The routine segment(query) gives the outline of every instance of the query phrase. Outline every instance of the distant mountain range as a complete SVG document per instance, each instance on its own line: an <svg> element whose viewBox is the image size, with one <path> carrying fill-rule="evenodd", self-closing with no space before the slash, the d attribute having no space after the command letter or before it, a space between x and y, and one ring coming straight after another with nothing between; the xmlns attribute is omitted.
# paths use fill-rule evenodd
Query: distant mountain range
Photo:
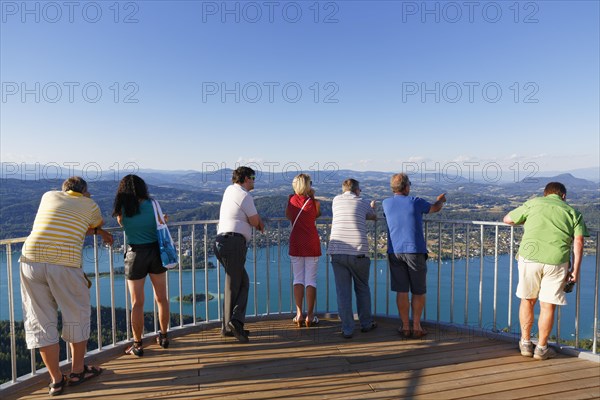
<svg viewBox="0 0 600 400"><path fill-rule="evenodd" d="M20 164L2 162L0 166L0 179L40 180L64 179L69 176L78 175L92 181L118 180L123 176L133 171L144 178L148 183L156 185L169 185L176 184L189 186L210 188L216 185L220 187L224 183L229 183L231 176L232 169L217 169L209 168L205 171L187 170L175 170L135 169L133 164L122 170L100 170L97 164L86 166L82 169L70 168L54 163L45 165L39 164ZM513 170L501 171L500 175L493 168L489 171L471 170L465 169L458 172L452 168L443 169L437 172L428 171L412 173L407 171L413 180L419 180L425 182L441 182L457 184L466 183L488 183L497 184L516 183L515 180L530 183L536 180L541 181L551 177L564 176L577 185L581 185L585 181L600 183L600 166L569 171L553 172L537 172L528 178L528 171L521 171L521 175L515 179L515 174ZM316 184L325 183L335 183L340 182L347 178L352 177L360 181L387 181L394 172L340 170L334 169L299 171L291 167L285 172L256 171L258 180L269 186L290 182L295 175L300 172L309 173Z"/></svg>
<svg viewBox="0 0 600 400"><path fill-rule="evenodd" d="M519 203L533 196L541 196L545 185L551 181L559 181L565 184L568 190L568 201L583 213L589 226L600 225L600 185L592 181L575 177L571 174L530 178L511 183L470 179L464 177L432 173L409 175L412 182L411 194L432 200L441 193L447 193L448 202L442 218L458 219L500 220L503 214ZM217 219L223 190L231 181L231 170L225 169L204 173L193 171L154 171L142 170L137 173L148 183L151 195L157 198L173 222L182 221ZM22 179L9 178L16 173L6 174L6 178L0 179L0 238L25 236L29 233L42 194L49 190L60 190L63 178L47 179L48 175L40 174L36 180L32 170L28 170L28 174ZM338 170L340 171L309 171L318 197L321 201L323 216L331 215L331 199L341 192L341 185L344 180L351 177L360 180L364 198L380 201L391 195L389 180L392 174L388 172ZM288 194L292 193L291 182L297 171L285 173L258 172L254 195L258 211L266 217L283 217ZM107 226L115 226L116 222L111 215L113 202L119 179L112 171L92 174L84 171L80 174L88 180L90 192L102 210Z"/></svg>

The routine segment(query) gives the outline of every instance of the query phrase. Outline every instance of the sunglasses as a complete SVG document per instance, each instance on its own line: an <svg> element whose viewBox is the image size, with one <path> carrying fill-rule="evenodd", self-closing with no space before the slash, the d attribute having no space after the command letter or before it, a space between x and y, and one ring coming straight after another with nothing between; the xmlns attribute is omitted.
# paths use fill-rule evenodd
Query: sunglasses
<svg viewBox="0 0 600 400"><path fill-rule="evenodd" d="M249 176L249 180L250 179L254 181L256 178L255 176Z"/></svg>

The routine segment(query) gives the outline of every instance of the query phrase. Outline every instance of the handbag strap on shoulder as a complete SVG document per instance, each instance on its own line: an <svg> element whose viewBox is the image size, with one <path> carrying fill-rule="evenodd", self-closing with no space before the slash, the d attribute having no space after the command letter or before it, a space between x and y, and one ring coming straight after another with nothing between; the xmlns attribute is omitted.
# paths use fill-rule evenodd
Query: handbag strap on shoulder
<svg viewBox="0 0 600 400"><path fill-rule="evenodd" d="M165 223L162 217L163 213L159 203L155 199L151 199L151 202L153 206L155 217L156 222L157 226L161 225L165 225Z"/></svg>
<svg viewBox="0 0 600 400"><path fill-rule="evenodd" d="M310 200L310 196L304 203L302 207L298 213L292 225L292 231L295 226L298 219L299 219L300 215Z"/></svg>

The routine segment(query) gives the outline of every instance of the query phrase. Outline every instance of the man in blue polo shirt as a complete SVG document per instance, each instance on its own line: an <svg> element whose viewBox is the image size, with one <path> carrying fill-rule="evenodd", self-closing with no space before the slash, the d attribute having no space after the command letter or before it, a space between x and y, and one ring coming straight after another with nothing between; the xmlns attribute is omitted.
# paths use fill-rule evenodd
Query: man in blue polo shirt
<svg viewBox="0 0 600 400"><path fill-rule="evenodd" d="M392 175L390 183L394 196L383 201L383 208L388 227L388 256L391 279L391 290L397 292L396 301L402 325L397 331L405 338L421 338L428 333L421 327L420 320L425 303L426 285L426 271L427 249L422 226L422 214L439 212L446 201L445 193L438 196L436 202L432 204L418 197L409 196L411 183L407 175L403 173ZM409 318L409 308L412 308L413 325L411 330ZM412 294L411 302L409 302L408 294L409 290Z"/></svg>

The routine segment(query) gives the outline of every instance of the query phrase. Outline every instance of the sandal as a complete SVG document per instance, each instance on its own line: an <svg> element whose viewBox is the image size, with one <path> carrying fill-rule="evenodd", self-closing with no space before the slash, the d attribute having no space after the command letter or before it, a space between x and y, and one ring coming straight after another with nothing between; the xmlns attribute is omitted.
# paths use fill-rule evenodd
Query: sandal
<svg viewBox="0 0 600 400"><path fill-rule="evenodd" d="M76 386L90 379L99 375L103 372L103 369L98 367L92 366L84 365L84 370L80 373L71 373L69 376L69 386ZM78 379L75 381L72 379L74 378Z"/></svg>
<svg viewBox="0 0 600 400"><path fill-rule="evenodd" d="M299 329L302 325L302 321L303 322L301 318L303 317L301 317L295 316L292 321Z"/></svg>
<svg viewBox="0 0 600 400"><path fill-rule="evenodd" d="M412 332L410 329L406 329L398 328L398 333L402 338L407 339L411 338L412 336Z"/></svg>
<svg viewBox="0 0 600 400"><path fill-rule="evenodd" d="M49 390L49 395L52 396L56 396L62 394L64 387L67 382L67 376L63 374L60 382L54 383L51 382L48 386Z"/></svg>
<svg viewBox="0 0 600 400"><path fill-rule="evenodd" d="M142 341L134 341L132 345L128 348L125 350L125 354L132 354L138 357L142 357L144 353L144 351L142 345Z"/></svg>
<svg viewBox="0 0 600 400"><path fill-rule="evenodd" d="M159 336L156 337L156 340L160 347L167 349L169 346L169 340L167 337L167 333L163 334L162 332L159 332Z"/></svg>
<svg viewBox="0 0 600 400"><path fill-rule="evenodd" d="M412 336L413 339L419 339L427 335L429 333L424 329L420 329L422 330L414 330Z"/></svg>
<svg viewBox="0 0 600 400"><path fill-rule="evenodd" d="M309 328L314 325L318 325L319 324L319 320L317 316L316 315L314 316L313 317L311 321L307 316L305 323L307 328L308 327Z"/></svg>

